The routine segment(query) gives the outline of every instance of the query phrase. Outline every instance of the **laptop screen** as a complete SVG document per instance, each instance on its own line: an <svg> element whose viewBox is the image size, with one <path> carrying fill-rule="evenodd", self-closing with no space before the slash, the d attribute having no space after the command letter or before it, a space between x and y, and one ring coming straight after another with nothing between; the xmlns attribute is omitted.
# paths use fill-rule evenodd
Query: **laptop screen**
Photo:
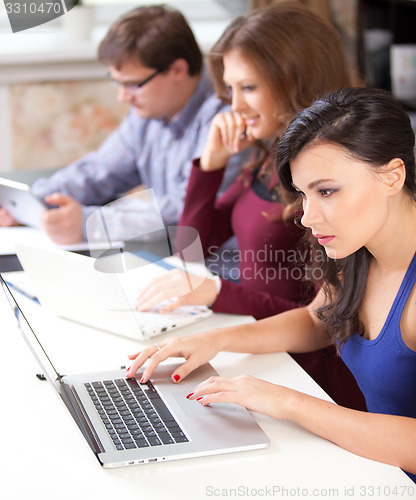
<svg viewBox="0 0 416 500"><path fill-rule="evenodd" d="M30 307L38 307L31 298L25 297L19 292L12 292L11 288L6 282L0 273L0 280L3 291L14 314L17 320L18 327L31 351L35 357L42 371L42 375L47 377L52 383L60 379L60 375L49 357L32 327L28 319L30 312Z"/></svg>

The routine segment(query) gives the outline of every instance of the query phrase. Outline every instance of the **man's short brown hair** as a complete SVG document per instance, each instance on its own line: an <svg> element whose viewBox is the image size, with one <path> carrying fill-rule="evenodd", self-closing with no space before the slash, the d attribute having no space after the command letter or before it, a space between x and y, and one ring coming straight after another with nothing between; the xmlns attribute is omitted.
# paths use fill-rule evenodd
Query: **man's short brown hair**
<svg viewBox="0 0 416 500"><path fill-rule="evenodd" d="M183 59L188 62L190 76L200 74L202 62L202 55L192 31L183 15L178 10L160 5L135 8L114 23L99 46L98 55L100 62L114 66L118 71L126 61L136 61L146 67L165 71L176 59Z"/></svg>

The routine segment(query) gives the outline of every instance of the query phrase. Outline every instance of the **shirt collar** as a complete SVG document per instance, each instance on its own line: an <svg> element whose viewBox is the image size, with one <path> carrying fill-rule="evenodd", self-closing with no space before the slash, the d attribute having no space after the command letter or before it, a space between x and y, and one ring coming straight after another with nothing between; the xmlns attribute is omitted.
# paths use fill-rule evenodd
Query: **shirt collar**
<svg viewBox="0 0 416 500"><path fill-rule="evenodd" d="M203 66L200 74L198 83L192 95L184 107L177 113L174 116L169 123L168 126L171 130L173 136L177 137L181 136L188 127L195 116L195 111L199 109L207 98L214 93L214 87L207 70L205 66Z"/></svg>

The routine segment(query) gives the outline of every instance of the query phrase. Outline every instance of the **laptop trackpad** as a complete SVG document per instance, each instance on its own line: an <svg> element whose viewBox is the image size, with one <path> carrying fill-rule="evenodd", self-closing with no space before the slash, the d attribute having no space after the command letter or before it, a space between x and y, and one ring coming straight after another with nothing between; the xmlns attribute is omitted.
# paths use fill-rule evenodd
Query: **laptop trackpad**
<svg viewBox="0 0 416 500"><path fill-rule="evenodd" d="M232 405L223 403L223 404L204 406L194 400L190 400L186 399L187 392L172 393L181 408L184 412L187 417L195 417L208 416L213 414L211 413L227 413L236 411Z"/></svg>

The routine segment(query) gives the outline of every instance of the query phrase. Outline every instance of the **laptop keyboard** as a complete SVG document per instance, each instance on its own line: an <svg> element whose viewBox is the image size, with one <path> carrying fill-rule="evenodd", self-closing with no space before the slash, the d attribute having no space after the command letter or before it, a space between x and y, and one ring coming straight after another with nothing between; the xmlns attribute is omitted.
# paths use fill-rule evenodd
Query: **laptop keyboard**
<svg viewBox="0 0 416 500"><path fill-rule="evenodd" d="M117 450L121 450L186 442L189 441L153 386L151 382L139 385L135 379L117 379L88 383L84 384L91 399Z"/></svg>

